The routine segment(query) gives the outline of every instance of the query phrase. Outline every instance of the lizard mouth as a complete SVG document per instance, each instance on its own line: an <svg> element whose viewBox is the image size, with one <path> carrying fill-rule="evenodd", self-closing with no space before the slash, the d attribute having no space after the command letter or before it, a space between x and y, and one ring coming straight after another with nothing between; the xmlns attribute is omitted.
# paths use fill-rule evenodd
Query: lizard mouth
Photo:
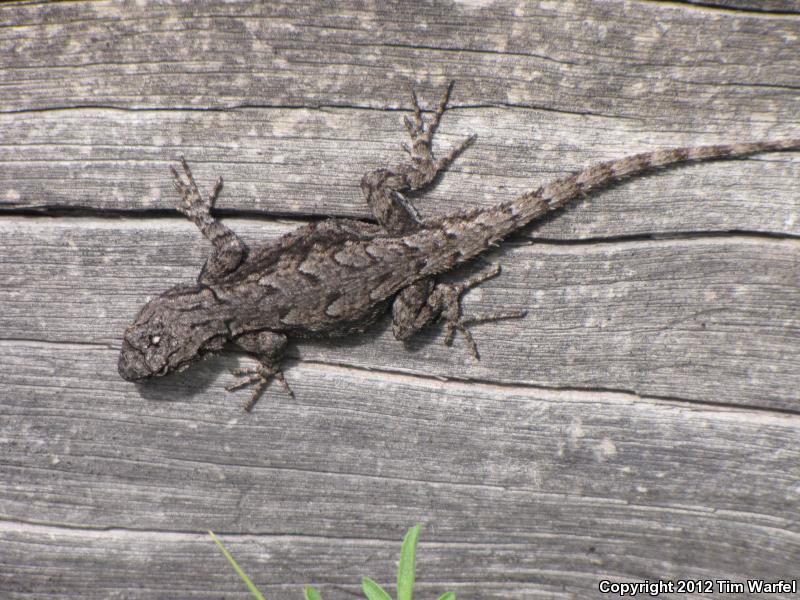
<svg viewBox="0 0 800 600"><path fill-rule="evenodd" d="M128 342L124 340L118 362L118 371L121 377L128 381L138 381L152 376L153 374L146 363L142 354Z"/></svg>

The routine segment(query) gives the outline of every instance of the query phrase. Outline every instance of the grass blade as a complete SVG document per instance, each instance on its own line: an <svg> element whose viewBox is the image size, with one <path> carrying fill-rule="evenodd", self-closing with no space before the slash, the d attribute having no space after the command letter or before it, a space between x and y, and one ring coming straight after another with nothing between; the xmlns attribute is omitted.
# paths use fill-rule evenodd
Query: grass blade
<svg viewBox="0 0 800 600"><path fill-rule="evenodd" d="M456 594L453 592L447 592L438 598L438 600L456 600Z"/></svg>
<svg viewBox="0 0 800 600"><path fill-rule="evenodd" d="M379 584L367 577L363 577L362 580L362 589L368 600L392 600L390 596Z"/></svg>
<svg viewBox="0 0 800 600"><path fill-rule="evenodd" d="M406 534L402 545L397 578L397 600L412 600L413 592L413 588L415 581L415 555L417 542L421 526L417 524L409 530Z"/></svg>
<svg viewBox="0 0 800 600"><path fill-rule="evenodd" d="M253 583L236 562L232 556L211 530L208 533L237 573L245 583L252 595L258 600L266 600Z"/></svg>
<svg viewBox="0 0 800 600"><path fill-rule="evenodd" d="M305 600L322 600L321 594L314 588L308 585L304 590Z"/></svg>

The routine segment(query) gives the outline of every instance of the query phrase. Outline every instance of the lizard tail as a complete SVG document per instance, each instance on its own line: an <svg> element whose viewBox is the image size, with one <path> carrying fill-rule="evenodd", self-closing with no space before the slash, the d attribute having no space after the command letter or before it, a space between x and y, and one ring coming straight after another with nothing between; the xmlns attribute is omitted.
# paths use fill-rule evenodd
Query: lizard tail
<svg viewBox="0 0 800 600"><path fill-rule="evenodd" d="M637 154L620 159L597 164L578 173L553 181L534 193L534 197L538 197L547 204L548 211L558 209L579 196L629 177L654 169L666 167L674 164L741 157L763 152L800 149L800 138L773 141L703 146L669 149ZM526 200L524 196L514 202L519 208L519 216L524 218ZM539 213L535 211L534 219Z"/></svg>
<svg viewBox="0 0 800 600"><path fill-rule="evenodd" d="M421 254L427 257L425 266L421 270L422 275L434 274L470 260L510 234L551 211L558 209L580 196L638 174L675 164L740 157L763 152L800 149L800 138L773 141L722 145L714 145L660 150L632 155L621 159L599 163L580 172L555 180L536 190L489 208L475 210L428 221L425 233L420 237L415 234L410 235L407 243L421 249Z"/></svg>

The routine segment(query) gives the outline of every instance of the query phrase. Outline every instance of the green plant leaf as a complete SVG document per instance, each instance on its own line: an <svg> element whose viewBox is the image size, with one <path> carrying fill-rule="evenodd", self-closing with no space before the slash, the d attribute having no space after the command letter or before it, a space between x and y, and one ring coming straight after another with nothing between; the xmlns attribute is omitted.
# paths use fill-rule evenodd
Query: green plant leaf
<svg viewBox="0 0 800 600"><path fill-rule="evenodd" d="M415 581L415 555L417 542L421 526L417 524L409 530L406 534L402 545L397 577L397 600L412 600L413 592L413 588Z"/></svg>
<svg viewBox="0 0 800 600"><path fill-rule="evenodd" d="M211 530L208 533L237 573L245 583L252 595L258 600L265 600L263 596L253 583L236 562L232 556Z"/></svg>
<svg viewBox="0 0 800 600"><path fill-rule="evenodd" d="M305 600L322 600L321 594L314 588L308 585L304 590Z"/></svg>
<svg viewBox="0 0 800 600"><path fill-rule="evenodd" d="M447 592L438 598L438 600L456 600L456 594L453 592Z"/></svg>
<svg viewBox="0 0 800 600"><path fill-rule="evenodd" d="M368 600L392 600L390 595L378 584L374 581L367 577L363 577L362 580L362 589Z"/></svg>

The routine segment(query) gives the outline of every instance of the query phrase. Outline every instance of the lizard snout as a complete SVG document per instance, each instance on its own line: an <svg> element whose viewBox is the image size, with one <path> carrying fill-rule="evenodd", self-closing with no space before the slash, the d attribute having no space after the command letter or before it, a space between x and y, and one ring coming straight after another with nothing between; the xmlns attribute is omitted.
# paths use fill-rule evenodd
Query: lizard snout
<svg viewBox="0 0 800 600"><path fill-rule="evenodd" d="M148 377L152 375L144 359L143 355L126 340L123 340L123 344L118 363L118 371L122 378L129 381L137 381Z"/></svg>

